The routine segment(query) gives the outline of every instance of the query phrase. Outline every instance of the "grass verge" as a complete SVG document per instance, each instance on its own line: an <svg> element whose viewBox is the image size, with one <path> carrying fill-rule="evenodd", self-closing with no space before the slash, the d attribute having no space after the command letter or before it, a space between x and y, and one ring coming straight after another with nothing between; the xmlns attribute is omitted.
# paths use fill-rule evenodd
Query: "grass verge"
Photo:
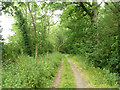
<svg viewBox="0 0 120 90"><path fill-rule="evenodd" d="M0 69L0 90L2 89L2 67L1 69L2 65L1 64Z"/></svg>
<svg viewBox="0 0 120 90"><path fill-rule="evenodd" d="M27 55L23 55L18 57L15 61L15 63L12 63L7 65L3 67L2 83L2 87L5 88L49 88L51 86L52 82L52 81L54 77L57 72L58 69L61 62L61 54L59 53L51 53L53 54L49 54L41 57L40 55L37 59L34 59L34 58Z"/></svg>
<svg viewBox="0 0 120 90"><path fill-rule="evenodd" d="M59 82L58 88L75 88L74 77L72 70L72 67L71 69L70 65L65 57L63 57L63 61L64 59L63 64L63 69L62 70L60 84Z"/></svg>
<svg viewBox="0 0 120 90"><path fill-rule="evenodd" d="M111 73L107 70L93 67L94 66L90 66L85 62L86 60L86 58L81 56L75 55L77 56L71 56L73 55L69 56L69 57L76 65L80 70L81 68L82 74L82 75L86 80L89 84L87 87L88 88L118 88L118 82L117 84L118 80L117 82L118 78L118 75L115 73Z"/></svg>

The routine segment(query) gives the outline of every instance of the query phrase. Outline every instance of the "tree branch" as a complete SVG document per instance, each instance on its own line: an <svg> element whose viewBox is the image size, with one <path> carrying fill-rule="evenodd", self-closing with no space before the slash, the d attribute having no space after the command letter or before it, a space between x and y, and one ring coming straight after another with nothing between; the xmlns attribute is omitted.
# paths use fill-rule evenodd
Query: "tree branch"
<svg viewBox="0 0 120 90"><path fill-rule="evenodd" d="M89 16L92 17L92 15L87 9L81 1L80 4L80 5Z"/></svg>
<svg viewBox="0 0 120 90"><path fill-rule="evenodd" d="M93 6L88 2L84 2L87 4L91 7Z"/></svg>
<svg viewBox="0 0 120 90"><path fill-rule="evenodd" d="M112 10L114 9L110 7L111 11L116 14L117 13L119 12L114 10ZM106 2L105 3L106 5L110 5Z"/></svg>
<svg viewBox="0 0 120 90"><path fill-rule="evenodd" d="M92 9L94 10L98 8L103 2L104 0L102 2Z"/></svg>

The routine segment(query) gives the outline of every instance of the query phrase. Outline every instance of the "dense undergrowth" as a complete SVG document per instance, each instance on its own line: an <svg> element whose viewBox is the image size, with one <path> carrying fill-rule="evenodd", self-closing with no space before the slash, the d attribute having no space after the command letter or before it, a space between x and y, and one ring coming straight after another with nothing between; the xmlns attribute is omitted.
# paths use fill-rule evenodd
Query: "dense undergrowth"
<svg viewBox="0 0 120 90"><path fill-rule="evenodd" d="M52 83L52 81L57 71L61 61L61 54L59 53L51 53L53 54L49 54L42 56L40 56L36 59L34 59L34 58L27 55L23 55L19 56L16 60L16 62L10 64L3 67L2 87L5 88L45 88L50 87L50 86Z"/></svg>
<svg viewBox="0 0 120 90"><path fill-rule="evenodd" d="M85 57L78 55L72 56L72 55L68 57L75 63L78 68L80 68L83 73L82 74L83 77L85 77L86 81L89 83L88 88L116 88L120 87L118 85L118 78L119 80L118 74L114 73L110 73L110 71L105 69L96 68L92 65L91 65L87 62L85 61L87 61Z"/></svg>

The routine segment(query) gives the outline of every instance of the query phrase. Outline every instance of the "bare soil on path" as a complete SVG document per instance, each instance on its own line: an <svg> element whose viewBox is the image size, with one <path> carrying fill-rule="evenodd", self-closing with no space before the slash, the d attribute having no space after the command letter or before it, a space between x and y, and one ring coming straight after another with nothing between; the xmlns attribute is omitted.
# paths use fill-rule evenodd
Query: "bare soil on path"
<svg viewBox="0 0 120 90"><path fill-rule="evenodd" d="M60 67L57 74L56 75L53 81L52 87L58 88L58 85L60 81L61 74L63 66L63 59L62 59Z"/></svg>
<svg viewBox="0 0 120 90"><path fill-rule="evenodd" d="M87 84L87 83L83 77L82 78L81 73L75 65L76 64L72 64L74 63L66 56L67 59L70 64L71 67L73 71L75 80L74 79L76 86L76 88L86 88Z"/></svg>

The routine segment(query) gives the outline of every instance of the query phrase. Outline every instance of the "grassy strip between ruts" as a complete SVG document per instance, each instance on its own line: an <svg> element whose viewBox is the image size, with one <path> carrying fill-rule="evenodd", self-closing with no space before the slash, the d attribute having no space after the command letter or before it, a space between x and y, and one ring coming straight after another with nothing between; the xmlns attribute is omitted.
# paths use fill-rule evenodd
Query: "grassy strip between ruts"
<svg viewBox="0 0 120 90"><path fill-rule="evenodd" d="M63 69L62 70L60 84L59 82L58 88L74 88L75 87L74 78L73 72L71 67L70 66L70 65L64 55L63 60L64 60L63 65Z"/></svg>
<svg viewBox="0 0 120 90"><path fill-rule="evenodd" d="M87 65L89 64L85 63L86 59L85 57L79 56L78 55L74 56L70 55L72 56L69 56L70 60L72 60L76 65L80 70L81 68L82 75L86 80L89 84L87 87L88 88L118 88L118 83L117 82L118 78L117 74L113 73L111 73L107 70L93 67L94 66L89 66Z"/></svg>

